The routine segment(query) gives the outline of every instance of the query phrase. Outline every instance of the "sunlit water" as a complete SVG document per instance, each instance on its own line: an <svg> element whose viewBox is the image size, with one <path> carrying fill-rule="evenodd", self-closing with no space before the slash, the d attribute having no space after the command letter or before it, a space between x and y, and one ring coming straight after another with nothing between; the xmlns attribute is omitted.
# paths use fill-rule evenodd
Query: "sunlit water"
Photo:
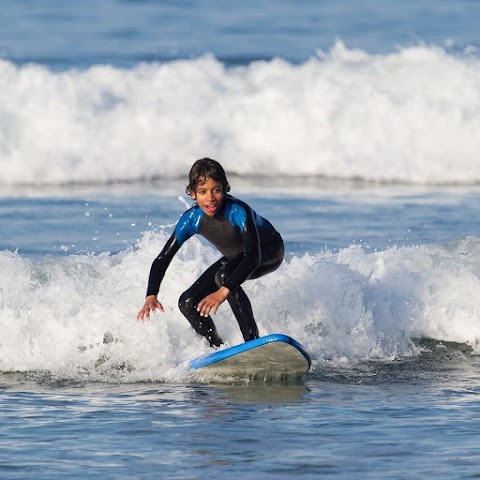
<svg viewBox="0 0 480 480"><path fill-rule="evenodd" d="M463 478L478 474L479 451L475 426L480 414L477 345L480 334L476 325L477 298L469 292L472 277L478 283L479 226L471 222L480 195L477 189L369 188L340 187L317 189L302 185L261 190L257 184L238 181L237 194L271 219L286 238L287 260L279 273L248 285L261 333L284 332L300 340L312 356L313 369L300 383L286 384L241 382L237 385L199 384L192 381L180 363L209 348L189 328L175 307L177 295L193 277L173 267L165 292L166 315L157 315L149 324L136 324L135 311L141 306L149 265L187 202L178 183L159 190L158 185L38 191L17 196L6 193L0 200L0 209L7 229L1 244L1 391L1 478L99 478L124 478L128 476L176 478L222 477L257 478L300 476L307 478L420 478L434 474L440 478ZM217 254L194 240L180 261L199 273ZM240 332L226 306L216 319L219 329L231 344L241 342ZM104 331L114 332L116 343L102 344Z"/></svg>

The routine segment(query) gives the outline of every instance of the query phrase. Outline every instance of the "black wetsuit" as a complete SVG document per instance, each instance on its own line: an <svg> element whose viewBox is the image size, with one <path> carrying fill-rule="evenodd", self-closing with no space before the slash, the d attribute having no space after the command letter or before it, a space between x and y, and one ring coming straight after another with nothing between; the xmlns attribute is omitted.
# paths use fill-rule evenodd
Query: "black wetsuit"
<svg viewBox="0 0 480 480"><path fill-rule="evenodd" d="M231 291L227 299L238 322L245 341L258 338L258 331L250 302L241 285L246 279L253 279L276 270L283 261L284 253L284 246L282 238L269 221L261 217L245 203L226 194L221 210L212 217L208 216L196 205L185 212L178 222L172 235L159 255L154 261L150 272L147 295L157 295L166 271L171 261L183 243L194 234L200 234L208 240L222 253L223 257L208 268L192 286L182 294L179 300L179 308L196 332L206 337L212 346L218 346L223 343L210 316L202 317L196 309L198 302L224 285Z"/></svg>

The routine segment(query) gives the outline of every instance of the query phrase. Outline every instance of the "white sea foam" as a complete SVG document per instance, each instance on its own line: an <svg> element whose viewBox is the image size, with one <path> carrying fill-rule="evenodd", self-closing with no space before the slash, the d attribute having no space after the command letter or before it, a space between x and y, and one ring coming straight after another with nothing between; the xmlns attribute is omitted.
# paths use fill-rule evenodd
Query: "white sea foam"
<svg viewBox="0 0 480 480"><path fill-rule="evenodd" d="M137 250L127 250L116 255L77 255L61 258L48 256L39 260L28 259L7 251L0 252L0 371L47 371L60 376L108 380L153 380L182 381L187 377L182 362L209 350L205 341L194 333L176 307L178 295L218 256L212 249L205 249L197 238L187 243L173 261L163 283L160 296L166 313L154 315L150 322L136 322L136 312L141 306L150 263L166 240L165 233L149 233L144 235ZM480 339L480 301L477 293L480 288L480 238L471 237L445 244L395 248L369 253L356 245L334 254L326 252L316 255L291 256L275 274L246 283L245 289L251 296L261 334L286 333L299 340L311 354L315 367L326 362L351 364L368 359L388 360L418 353L412 338L428 338L469 344L477 352ZM229 307L225 303L216 317L219 333L232 345L243 341ZM116 341L104 345L102 336L109 331Z"/></svg>
<svg viewBox="0 0 480 480"><path fill-rule="evenodd" d="M434 46L415 46L384 55L372 55L360 50L348 50L340 41L330 50L298 66L279 59L228 69L212 56L159 64L141 64L131 69L100 66L57 73L38 65L16 66L0 59L0 185L88 183L183 177L194 159L209 155L220 160L229 172L245 175L285 176L302 175L427 184L480 182L480 163L477 158L480 141L480 60L467 52L456 57Z"/></svg>

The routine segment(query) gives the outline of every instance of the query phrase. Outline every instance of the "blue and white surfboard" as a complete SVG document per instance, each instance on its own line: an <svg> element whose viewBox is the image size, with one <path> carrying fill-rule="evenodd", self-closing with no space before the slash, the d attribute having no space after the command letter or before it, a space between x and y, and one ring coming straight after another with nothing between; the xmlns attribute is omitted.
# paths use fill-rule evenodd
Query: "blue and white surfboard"
<svg viewBox="0 0 480 480"><path fill-rule="evenodd" d="M274 376L281 377L300 377L310 369L311 363L310 357L299 342L286 335L280 334L271 334L248 342L193 359L189 362L189 366L192 370L204 372L214 376L226 377L230 376L235 377L241 376L250 377Z"/></svg>

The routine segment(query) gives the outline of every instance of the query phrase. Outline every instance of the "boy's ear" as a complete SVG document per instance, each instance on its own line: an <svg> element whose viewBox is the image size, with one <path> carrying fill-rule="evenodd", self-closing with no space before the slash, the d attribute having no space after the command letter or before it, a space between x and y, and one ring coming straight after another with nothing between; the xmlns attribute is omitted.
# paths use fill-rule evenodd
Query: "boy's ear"
<svg viewBox="0 0 480 480"><path fill-rule="evenodd" d="M195 193L191 192L193 193L190 193L190 198L191 196L192 200L196 200L196 197Z"/></svg>

